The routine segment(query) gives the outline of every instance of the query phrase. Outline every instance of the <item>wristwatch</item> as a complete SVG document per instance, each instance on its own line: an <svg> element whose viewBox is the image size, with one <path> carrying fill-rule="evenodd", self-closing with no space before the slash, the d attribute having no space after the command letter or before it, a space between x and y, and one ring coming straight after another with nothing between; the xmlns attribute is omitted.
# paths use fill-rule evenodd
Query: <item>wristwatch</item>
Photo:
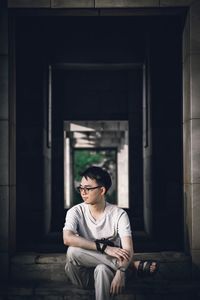
<svg viewBox="0 0 200 300"><path fill-rule="evenodd" d="M118 270L122 272L126 272L126 268L124 267L119 267Z"/></svg>

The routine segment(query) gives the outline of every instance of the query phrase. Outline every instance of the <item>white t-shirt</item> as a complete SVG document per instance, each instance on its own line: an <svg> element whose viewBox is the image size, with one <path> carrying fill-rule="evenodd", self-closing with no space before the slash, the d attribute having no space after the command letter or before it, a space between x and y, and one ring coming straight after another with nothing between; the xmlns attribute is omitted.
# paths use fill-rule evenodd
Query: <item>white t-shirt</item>
<svg viewBox="0 0 200 300"><path fill-rule="evenodd" d="M69 230L80 236L92 241L99 239L105 238L110 240L114 242L115 246L121 246L120 239L126 236L131 236L131 231L130 222L127 213L122 209L116 206L106 202L106 206L104 212L102 216L99 220L95 220L91 214L89 208L88 204L83 203L76 205L67 211L65 220L65 224L63 230Z"/></svg>

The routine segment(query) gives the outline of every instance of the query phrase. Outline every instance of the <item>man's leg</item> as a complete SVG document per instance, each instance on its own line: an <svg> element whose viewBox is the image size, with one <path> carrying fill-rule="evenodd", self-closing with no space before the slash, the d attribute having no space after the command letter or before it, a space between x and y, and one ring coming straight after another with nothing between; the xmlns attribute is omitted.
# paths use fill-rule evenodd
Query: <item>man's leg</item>
<svg viewBox="0 0 200 300"><path fill-rule="evenodd" d="M95 290L96 300L109 300L110 298L110 290L111 282L114 276L114 271L112 270L107 266L103 264L98 264L100 265L97 265L94 271L94 276Z"/></svg>
<svg viewBox="0 0 200 300"><path fill-rule="evenodd" d="M92 286L90 285L95 286L91 284L93 275L93 269L84 267L78 263L77 264L76 257L77 251L76 253L72 251L69 251L72 249L68 248L70 249L67 253L67 259L65 267L65 271L68 279L70 280L72 284L76 285L82 288L87 288Z"/></svg>
<svg viewBox="0 0 200 300"><path fill-rule="evenodd" d="M114 270L117 270L118 267L117 260L116 258L113 258L105 254L102 254L99 252L91 250L86 250L81 248L75 247L70 246L67 251L67 262L69 258L69 260L73 261L74 264L77 265L88 268L94 268L98 265L100 264L104 264Z"/></svg>
<svg viewBox="0 0 200 300"><path fill-rule="evenodd" d="M96 300L105 300L109 299L109 294L111 281L114 276L114 273L117 268L117 259L108 256L104 254L99 253L95 251L82 249L77 247L69 247L67 253L67 260L65 268L66 273L68 277L72 283L81 287L86 288L91 285L91 279L90 272L91 268L95 269L94 274L95 286Z"/></svg>

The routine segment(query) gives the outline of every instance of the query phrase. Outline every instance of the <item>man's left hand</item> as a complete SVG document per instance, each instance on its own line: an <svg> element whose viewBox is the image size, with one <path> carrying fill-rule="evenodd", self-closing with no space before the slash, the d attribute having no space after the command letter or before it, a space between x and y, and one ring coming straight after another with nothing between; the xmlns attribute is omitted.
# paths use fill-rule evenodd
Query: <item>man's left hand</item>
<svg viewBox="0 0 200 300"><path fill-rule="evenodd" d="M120 294L125 286L125 273L118 270L117 271L111 283L110 292L111 295L116 295Z"/></svg>

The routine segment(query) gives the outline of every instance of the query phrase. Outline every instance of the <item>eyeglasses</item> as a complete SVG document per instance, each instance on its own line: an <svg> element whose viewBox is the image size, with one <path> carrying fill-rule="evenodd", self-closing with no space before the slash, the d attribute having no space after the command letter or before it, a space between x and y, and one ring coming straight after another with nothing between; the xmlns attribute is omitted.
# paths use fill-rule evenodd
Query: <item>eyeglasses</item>
<svg viewBox="0 0 200 300"><path fill-rule="evenodd" d="M103 186L89 187L83 187L79 186L75 189L77 189L78 193L80 193L84 191L84 193L88 194L89 192L98 188L102 187Z"/></svg>

